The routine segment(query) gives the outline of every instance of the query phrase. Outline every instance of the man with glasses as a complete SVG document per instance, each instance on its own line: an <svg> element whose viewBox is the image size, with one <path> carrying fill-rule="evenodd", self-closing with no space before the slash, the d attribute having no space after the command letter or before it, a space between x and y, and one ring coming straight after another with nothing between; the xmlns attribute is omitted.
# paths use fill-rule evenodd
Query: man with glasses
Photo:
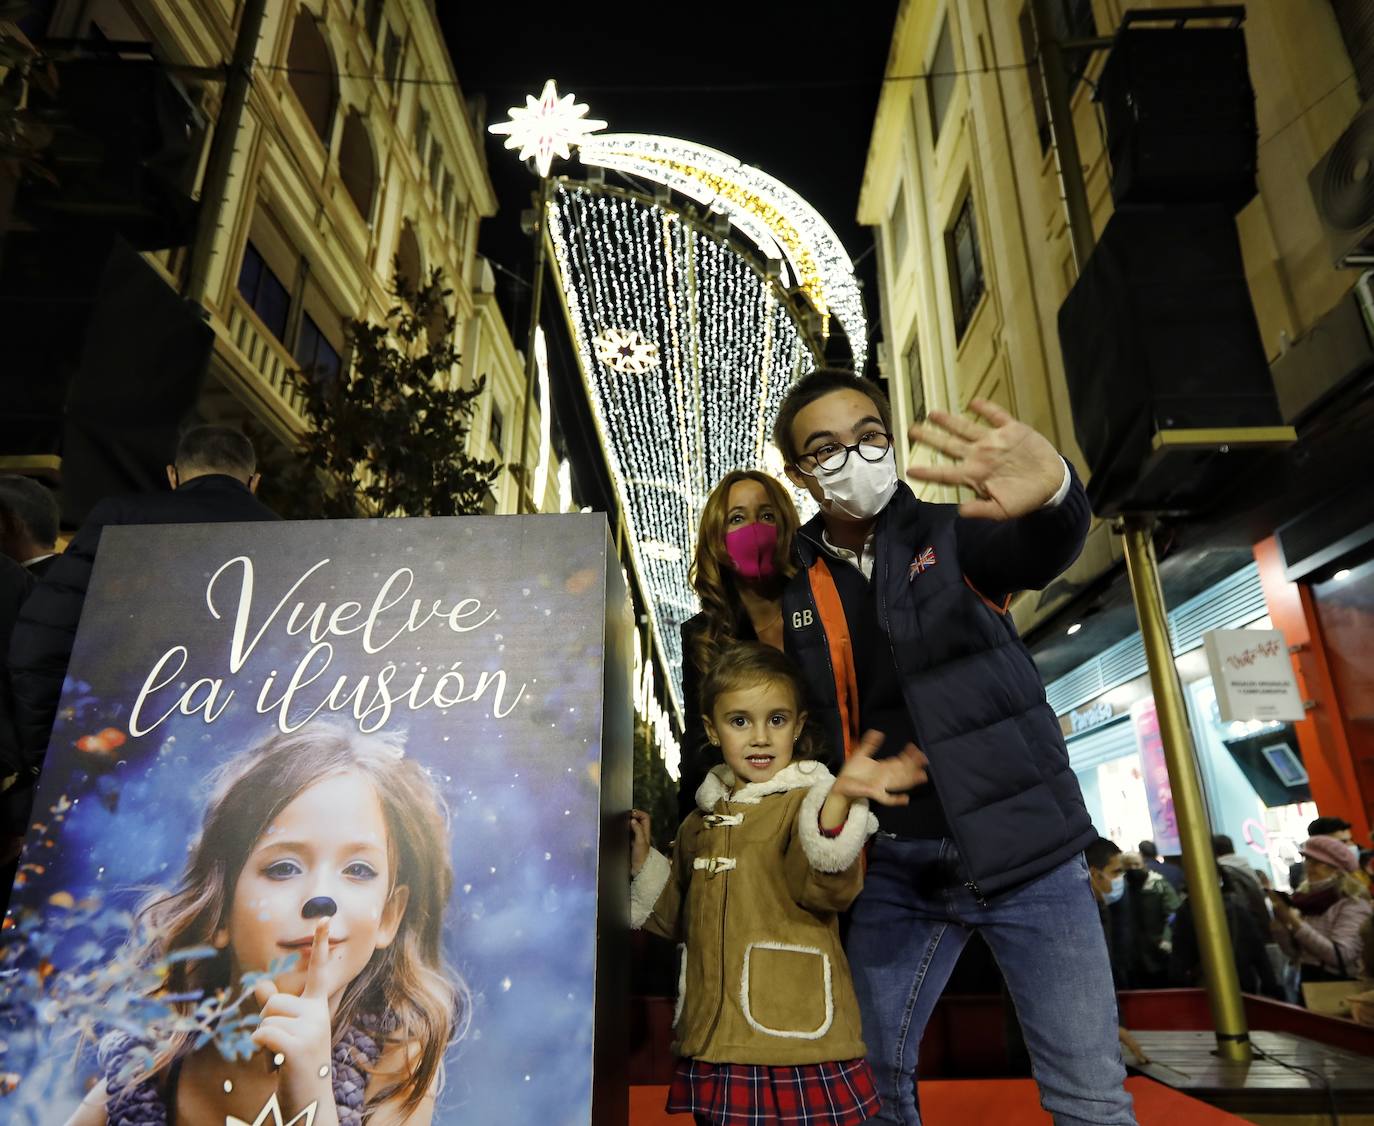
<svg viewBox="0 0 1374 1126"><path fill-rule="evenodd" d="M853 912L847 947L863 1015L865 1039L884 1103L876 1122L920 1124L914 1079L921 1033L964 945L975 929L983 935L998 962L1017 1010L1045 1106L1058 1123L1133 1124L1120 1053L1111 970L1083 851L1096 837L1039 675L1007 612L1013 593L1044 587L1078 556L1091 518L1086 494L1070 467L1045 438L991 403L975 400L971 407L988 425L936 412L909 437L948 456L948 463L907 470L914 479L968 487L976 498L958 506L923 502L899 485L889 405L878 387L847 372L821 369L797 382L784 401L773 434L792 482L815 497L821 511L796 538L801 567L783 593L785 648L807 675L813 716L829 733L836 768L866 730L882 731L888 754L914 743L928 756L930 782L914 790L907 805L881 809L862 893Z"/></svg>

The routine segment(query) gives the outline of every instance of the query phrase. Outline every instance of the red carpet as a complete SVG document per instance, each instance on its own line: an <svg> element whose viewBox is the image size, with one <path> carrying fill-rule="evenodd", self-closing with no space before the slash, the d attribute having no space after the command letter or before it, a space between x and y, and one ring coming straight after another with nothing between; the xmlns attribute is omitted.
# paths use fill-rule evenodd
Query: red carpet
<svg viewBox="0 0 1374 1126"><path fill-rule="evenodd" d="M1040 1109L1035 1085L1032 1080L1011 1079L1003 1080L924 1080L920 1086L924 1126L996 1122L1000 1126L1051 1126L1051 1117ZM1245 1126L1246 1120L1214 1108L1144 1077L1131 1077L1125 1084L1134 1097L1139 1126ZM636 1086L630 1088L630 1126L680 1126L691 1122L690 1116L664 1114L667 1086Z"/></svg>

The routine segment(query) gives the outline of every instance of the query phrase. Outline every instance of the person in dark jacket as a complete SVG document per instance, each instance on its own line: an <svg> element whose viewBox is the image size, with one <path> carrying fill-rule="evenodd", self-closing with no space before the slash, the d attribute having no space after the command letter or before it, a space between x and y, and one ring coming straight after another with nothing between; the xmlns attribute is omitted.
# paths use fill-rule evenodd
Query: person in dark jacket
<svg viewBox="0 0 1374 1126"><path fill-rule="evenodd" d="M30 571L35 579L41 579L56 558L60 516L59 505L53 493L37 480L17 474L2 474L0 478L0 503L7 513L0 529L0 551Z"/></svg>
<svg viewBox="0 0 1374 1126"><path fill-rule="evenodd" d="M119 525L243 522L278 519L254 494L259 481L254 450L249 440L235 429L207 424L188 430L179 442L174 463L166 468L171 492L109 498L98 503L65 551L56 560L24 604L10 642L9 659L17 735L30 790L45 753L103 529Z"/></svg>
<svg viewBox="0 0 1374 1126"><path fill-rule="evenodd" d="M808 490L822 509L797 537L799 569L783 593L785 649L806 673L813 719L829 734L838 765L868 729L884 733L887 754L915 743L928 758L930 783L914 790L909 804L884 813L870 851L865 890L854 907L848 944L870 1055L884 1105L876 1122L920 1123L914 1080L921 1033L969 935L980 931L1001 967L1020 1020L1045 1107L1062 1122L1134 1123L1120 1050L1109 960L1082 850L1096 837L1041 679L1008 614L1013 593L1046 586L1079 555L1091 517L1085 492L1068 464L1045 438L987 401L970 404L988 426L936 412L909 437L950 457L953 463L909 469L917 479L971 488L978 498L960 506L922 502L899 483L888 403L876 386L847 372L821 369L795 383L781 407L773 435L793 484Z"/></svg>
<svg viewBox="0 0 1374 1126"><path fill-rule="evenodd" d="M1262 995L1278 1000L1286 1000L1282 987L1276 977L1266 946L1269 940L1268 928L1260 929L1251 911L1244 879L1236 869L1218 865L1216 871L1221 884L1223 905L1240 987L1243 992ZM1185 898L1174 917L1170 958L1170 978L1175 985L1193 987L1204 983L1201 955L1194 922L1191 898Z"/></svg>
<svg viewBox="0 0 1374 1126"><path fill-rule="evenodd" d="M1161 875L1180 896L1186 894L1186 879L1184 871L1180 866L1160 857L1156 843L1152 840L1139 841L1138 850L1148 869Z"/></svg>
<svg viewBox="0 0 1374 1126"><path fill-rule="evenodd" d="M679 774L678 815L681 822L696 808L696 793L709 770L723 760L707 738L698 697L701 682L718 653L736 642L757 641L782 649L781 590L792 571L792 546L800 521L794 504L781 482L758 470L737 470L726 474L711 491L699 520L697 546L688 575L704 609L681 626L683 707L686 716Z"/></svg>
<svg viewBox="0 0 1374 1126"><path fill-rule="evenodd" d="M1122 853L1125 883L1124 906L1132 933L1132 961L1128 971L1129 989L1167 988L1169 982L1169 956L1171 948L1170 920L1181 904L1181 898L1163 875L1147 867L1140 853Z"/></svg>
<svg viewBox="0 0 1374 1126"><path fill-rule="evenodd" d="M13 719L9 675L4 662L0 660L0 917L4 914L15 878L22 837L27 826L28 804L23 793L15 789L23 774ZM0 653L7 653L10 636L21 607L33 585L33 577L28 570L8 557L0 555ZM3 518L4 501L0 497L0 518Z"/></svg>

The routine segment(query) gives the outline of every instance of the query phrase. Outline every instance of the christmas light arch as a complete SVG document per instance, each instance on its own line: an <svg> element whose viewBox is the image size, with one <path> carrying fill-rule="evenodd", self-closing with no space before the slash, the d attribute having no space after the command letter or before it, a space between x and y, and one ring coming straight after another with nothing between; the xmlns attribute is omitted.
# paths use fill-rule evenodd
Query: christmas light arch
<svg viewBox="0 0 1374 1126"><path fill-rule="evenodd" d="M547 231L564 306L599 436L627 517L632 562L645 591L653 628L669 674L666 688L680 708L695 705L680 698L681 651L679 626L700 609L687 577L702 507L713 484L732 469L759 468L781 478L781 460L770 441L772 422L791 382L815 366L815 356L838 323L849 343L857 371L865 363L867 332L862 300L848 255L832 229L798 194L767 174L714 149L671 138L634 134L593 134L603 123L586 121L587 108L548 83L541 98L491 130L509 135L507 145L571 151L588 171L586 180L559 178L549 196ZM627 187L606 183L608 171Z"/></svg>

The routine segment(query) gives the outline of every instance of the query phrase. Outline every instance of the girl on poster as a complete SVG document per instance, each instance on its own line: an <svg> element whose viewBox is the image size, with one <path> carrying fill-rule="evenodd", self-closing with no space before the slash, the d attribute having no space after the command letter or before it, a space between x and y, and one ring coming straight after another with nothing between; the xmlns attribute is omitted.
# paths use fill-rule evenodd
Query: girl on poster
<svg viewBox="0 0 1374 1126"><path fill-rule="evenodd" d="M223 767L178 887L143 904L130 940L138 965L168 967L160 997L182 1014L192 1014L200 998L237 995L246 974L263 975L276 962L276 977L258 977L252 993L262 1017L251 1033L252 1056L226 1060L214 1043L199 1044L193 1032L181 1032L156 1045L118 1031L102 1038L98 1053L103 1076L70 1120L69 1126L173 1126L177 1123L253 1122L274 1098L285 1122L313 1108L313 1126L393 1126L426 1126L442 1081L443 1055L468 1018L468 990L442 958L442 920L453 882L445 808L427 773L391 740L317 722L288 735L275 734ZM177 959L177 953L211 947L215 956Z"/></svg>
<svg viewBox="0 0 1374 1126"><path fill-rule="evenodd" d="M631 924L685 943L673 1049L680 1056L666 1109L714 1126L773 1126L784 1122L823 1126L857 1126L877 1112L878 1100L860 1032L858 1007L838 931L838 916L862 889L861 850L876 825L867 800L900 806L910 800L903 792L925 780L924 757L914 746L891 758L874 760L882 735L866 735L837 778L825 768L807 728L801 677L787 656L757 642L723 651L703 681L700 705L709 739L720 748L725 763L712 769L697 792L697 809L681 825L670 860L650 847L650 819L639 810L632 813Z"/></svg>

